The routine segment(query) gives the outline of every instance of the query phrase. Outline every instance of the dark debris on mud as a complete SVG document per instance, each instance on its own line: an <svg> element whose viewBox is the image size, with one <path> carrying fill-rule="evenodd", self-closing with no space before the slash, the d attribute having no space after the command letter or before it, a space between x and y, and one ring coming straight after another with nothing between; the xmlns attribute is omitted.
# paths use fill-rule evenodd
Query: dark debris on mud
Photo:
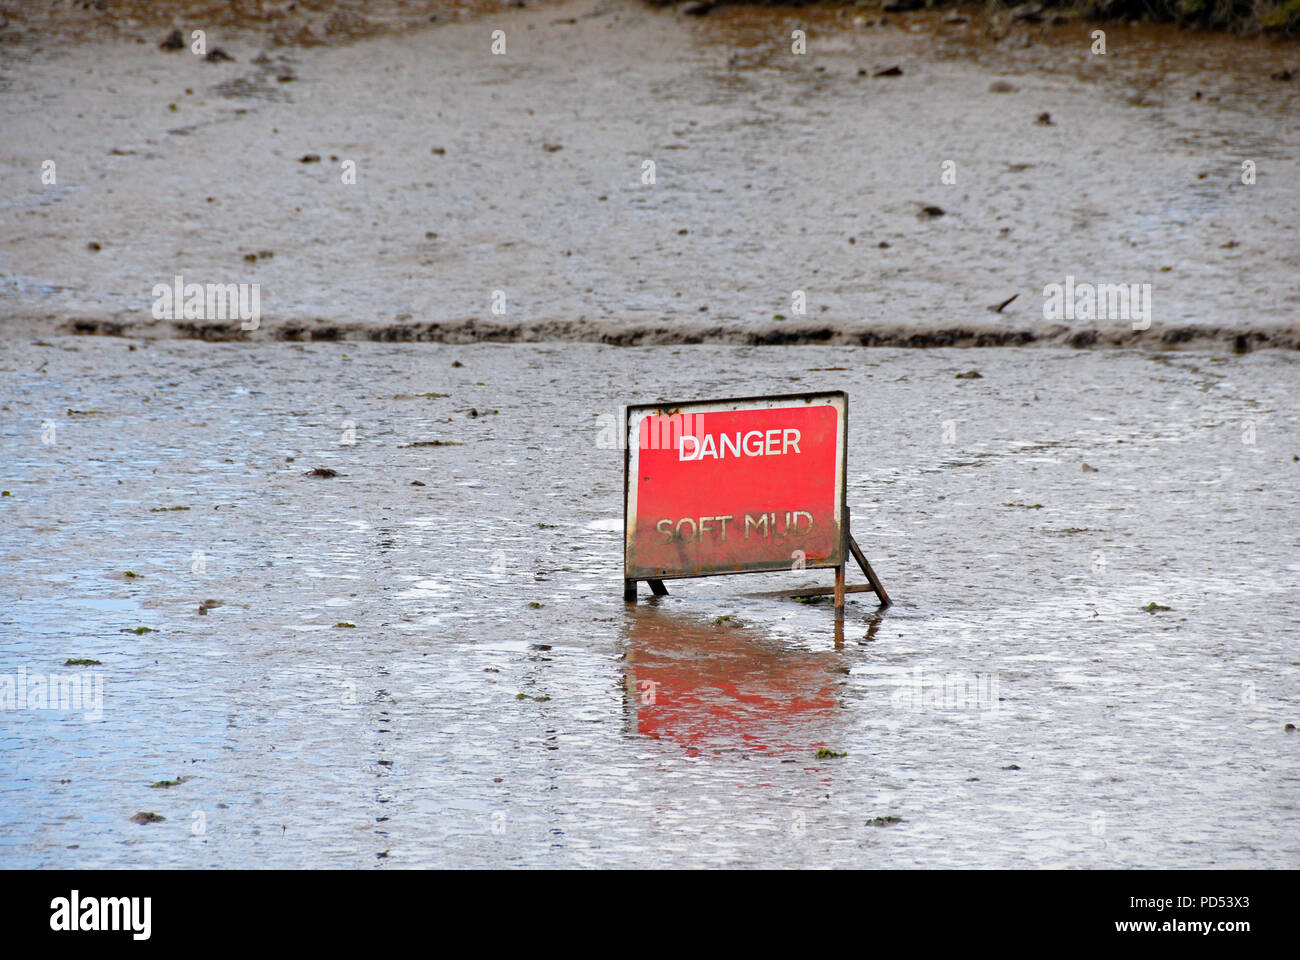
<svg viewBox="0 0 1300 960"><path fill-rule="evenodd" d="M766 346L823 344L907 348L1033 346L1088 348L1100 347L1191 348L1247 353L1259 349L1300 350L1300 326L1249 327L1188 325L1136 331L1122 325L1110 328L1073 327L1059 324L1036 328L970 325L923 327L906 324L722 324L708 326L687 324L634 324L565 320L511 323L475 319L377 324L263 322L255 337L230 322L177 321L134 325L111 319L76 318L61 324L60 332L88 335L129 336L221 342L263 339L300 342L341 341L476 343L590 342L616 346L640 346L704 344Z"/></svg>

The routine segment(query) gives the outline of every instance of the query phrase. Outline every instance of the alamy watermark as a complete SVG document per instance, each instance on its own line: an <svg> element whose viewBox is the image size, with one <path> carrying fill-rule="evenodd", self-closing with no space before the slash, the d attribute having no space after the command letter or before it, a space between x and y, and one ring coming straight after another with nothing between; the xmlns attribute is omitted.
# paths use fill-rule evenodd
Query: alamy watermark
<svg viewBox="0 0 1300 960"><path fill-rule="evenodd" d="M1151 324L1152 292L1151 284L1108 284L1076 283L1073 275L1067 275L1064 284L1050 283L1043 288L1043 318L1049 321L1072 320L1115 320L1132 321L1134 330L1147 330Z"/></svg>
<svg viewBox="0 0 1300 960"><path fill-rule="evenodd" d="M69 671L47 674L28 674L26 668L20 666L14 675L0 675L0 711L38 710L61 712L83 711L85 720L100 720L103 713L104 676L97 672Z"/></svg>
<svg viewBox="0 0 1300 960"><path fill-rule="evenodd" d="M257 330L260 325L260 283L185 283L182 275L176 275L171 285L159 283L150 290L154 300L152 311L153 318L161 320L241 320L241 330L249 331Z"/></svg>
<svg viewBox="0 0 1300 960"><path fill-rule="evenodd" d="M998 675L981 673L970 674L958 673L943 674L925 673L920 666L913 668L910 675L899 675L895 680L891 703L894 708L919 712L936 711L998 713L1000 701L1000 683Z"/></svg>

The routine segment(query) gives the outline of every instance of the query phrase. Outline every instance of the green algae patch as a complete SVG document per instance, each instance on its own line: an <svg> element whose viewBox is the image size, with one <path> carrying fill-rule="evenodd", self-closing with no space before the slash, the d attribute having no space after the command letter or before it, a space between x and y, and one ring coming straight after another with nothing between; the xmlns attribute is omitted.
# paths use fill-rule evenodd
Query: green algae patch
<svg viewBox="0 0 1300 960"><path fill-rule="evenodd" d="M159 789L168 788L180 785L194 778L187 777L183 776L170 780L165 779L152 783L149 787Z"/></svg>

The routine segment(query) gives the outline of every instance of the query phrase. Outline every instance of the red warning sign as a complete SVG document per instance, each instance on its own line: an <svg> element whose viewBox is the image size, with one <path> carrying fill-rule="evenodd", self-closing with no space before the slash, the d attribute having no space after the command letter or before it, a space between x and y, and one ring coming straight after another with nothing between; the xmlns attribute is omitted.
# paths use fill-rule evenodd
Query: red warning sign
<svg viewBox="0 0 1300 960"><path fill-rule="evenodd" d="M846 452L847 395L842 392L635 406L627 408L625 476L625 580L664 579L733 573L835 567L844 563L844 468Z"/></svg>

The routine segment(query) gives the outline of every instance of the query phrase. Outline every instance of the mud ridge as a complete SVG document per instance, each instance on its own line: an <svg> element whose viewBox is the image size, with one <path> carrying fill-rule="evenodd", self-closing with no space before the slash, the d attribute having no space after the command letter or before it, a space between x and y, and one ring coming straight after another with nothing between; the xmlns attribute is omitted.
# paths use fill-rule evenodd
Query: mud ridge
<svg viewBox="0 0 1300 960"><path fill-rule="evenodd" d="M471 318L449 321L376 323L372 322L269 322L252 332L226 322L179 321L136 325L116 319L73 318L57 326L60 332L88 335L135 336L156 339L192 339L213 342L240 341L355 341L465 343L488 342L592 342L621 346L716 344L767 346L820 344L911 348L1061 346L1080 348L1208 349L1244 353L1260 349L1300 350L1300 328L1292 326L1173 326L1136 332L1125 327L1097 328L1056 325L1038 329L969 325L918 327L902 324L864 324L840 327L826 324L713 324L622 324L615 322L556 320L516 323Z"/></svg>

